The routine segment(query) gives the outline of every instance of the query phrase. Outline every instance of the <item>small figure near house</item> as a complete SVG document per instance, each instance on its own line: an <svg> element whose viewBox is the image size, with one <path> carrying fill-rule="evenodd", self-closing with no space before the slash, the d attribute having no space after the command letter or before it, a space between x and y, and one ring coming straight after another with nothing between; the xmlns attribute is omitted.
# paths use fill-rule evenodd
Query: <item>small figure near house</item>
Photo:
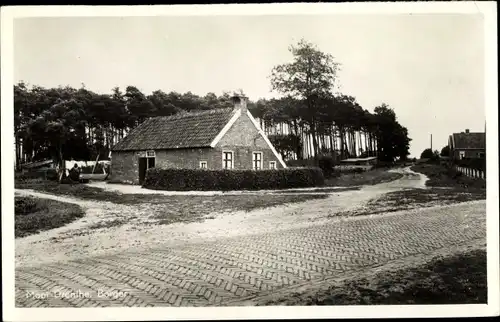
<svg viewBox="0 0 500 322"><path fill-rule="evenodd" d="M77 164L75 164L71 170L69 172L69 176L72 181L74 181L78 182L79 180L80 174L80 170Z"/></svg>

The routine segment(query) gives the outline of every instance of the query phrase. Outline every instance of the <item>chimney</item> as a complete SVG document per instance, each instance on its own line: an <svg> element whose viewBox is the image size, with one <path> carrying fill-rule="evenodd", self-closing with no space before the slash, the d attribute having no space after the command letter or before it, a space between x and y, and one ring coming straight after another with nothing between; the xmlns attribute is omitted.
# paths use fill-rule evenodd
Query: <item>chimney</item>
<svg viewBox="0 0 500 322"><path fill-rule="evenodd" d="M469 129L465 129L465 133L469 133L470 132Z"/></svg>
<svg viewBox="0 0 500 322"><path fill-rule="evenodd" d="M232 101L234 105L234 109L236 110L240 109L243 113L244 112L247 110L247 102L248 98L243 94L234 94L231 98Z"/></svg>

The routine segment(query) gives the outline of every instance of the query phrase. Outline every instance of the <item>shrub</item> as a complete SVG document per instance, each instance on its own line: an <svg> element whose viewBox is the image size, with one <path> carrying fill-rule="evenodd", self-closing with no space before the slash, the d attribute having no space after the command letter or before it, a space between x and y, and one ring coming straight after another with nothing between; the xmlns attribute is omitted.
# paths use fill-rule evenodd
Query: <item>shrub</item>
<svg viewBox="0 0 500 322"><path fill-rule="evenodd" d="M324 184L324 177L321 168L292 168L273 170L216 170L194 169L168 169L152 168L147 170L146 177L142 186L149 189L177 191L196 190L202 191L219 190L225 191L236 190L282 189L319 186Z"/></svg>
<svg viewBox="0 0 500 322"><path fill-rule="evenodd" d="M42 210L42 208L35 198L25 197L23 198L15 198L15 214L18 215L24 215L36 212L37 211Z"/></svg>
<svg viewBox="0 0 500 322"><path fill-rule="evenodd" d="M424 150L421 154L420 158L423 159L429 159L433 158L434 154L432 150L433 149L428 148Z"/></svg>
<svg viewBox="0 0 500 322"><path fill-rule="evenodd" d="M389 168L394 166L395 164L396 163L392 161L388 161L378 160L374 167L379 169L382 168Z"/></svg>
<svg viewBox="0 0 500 322"><path fill-rule="evenodd" d="M14 178L18 181L24 181L34 179L55 180L59 179L58 178L57 171L56 169L41 169L37 170L34 170L21 173L16 173Z"/></svg>
<svg viewBox="0 0 500 322"><path fill-rule="evenodd" d="M53 200L43 199L39 199L28 197L15 197L15 238L23 237L55 228L61 227L75 220L84 216L84 212L82 208L77 205L65 203Z"/></svg>
<svg viewBox="0 0 500 322"><path fill-rule="evenodd" d="M320 156L318 160L318 164L319 168L323 171L324 177L329 178L333 176L335 164L335 160L330 156L324 155L326 156Z"/></svg>
<svg viewBox="0 0 500 322"><path fill-rule="evenodd" d="M317 160L313 158L309 158L311 159L306 159L290 160L286 161L287 166L290 167L317 167L318 165L318 160Z"/></svg>

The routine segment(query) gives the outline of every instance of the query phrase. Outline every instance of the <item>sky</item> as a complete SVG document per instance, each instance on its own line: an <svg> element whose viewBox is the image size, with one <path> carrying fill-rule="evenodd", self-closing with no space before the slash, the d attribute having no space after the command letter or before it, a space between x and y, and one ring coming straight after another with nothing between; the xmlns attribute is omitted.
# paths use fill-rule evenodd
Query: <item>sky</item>
<svg viewBox="0 0 500 322"><path fill-rule="evenodd" d="M331 54L342 65L337 77L337 85L342 93L354 96L362 107L371 111L383 102L395 110L399 123L408 128L411 139L410 157L419 157L421 152L430 146L430 134L433 138L433 149L440 149L447 144L448 135L468 129L472 132L483 131L485 123L485 108L484 87L485 69L483 19L481 14L444 15L440 14L414 15L331 15L235 16L80 17L19 18L14 21L14 81L47 87L63 85L79 87L83 84L89 89L99 93L110 93L113 87L136 86L147 95L158 88L164 91L191 92L200 95L242 89L251 100L276 97L278 93L272 92L269 77L274 66L293 61L288 47L303 38L317 46L319 50Z"/></svg>

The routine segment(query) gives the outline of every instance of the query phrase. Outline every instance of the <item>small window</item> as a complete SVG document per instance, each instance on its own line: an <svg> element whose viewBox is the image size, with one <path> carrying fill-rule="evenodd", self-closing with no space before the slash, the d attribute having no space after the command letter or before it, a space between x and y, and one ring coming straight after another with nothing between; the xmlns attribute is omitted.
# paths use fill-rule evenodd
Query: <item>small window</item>
<svg viewBox="0 0 500 322"><path fill-rule="evenodd" d="M207 167L207 161L200 161L200 169L206 169Z"/></svg>
<svg viewBox="0 0 500 322"><path fill-rule="evenodd" d="M465 151L460 151L459 153L459 157L460 159L464 159L465 157Z"/></svg>
<svg viewBox="0 0 500 322"><path fill-rule="evenodd" d="M270 161L269 166L270 169L276 169L276 161Z"/></svg>
<svg viewBox="0 0 500 322"><path fill-rule="evenodd" d="M258 170L262 169L262 153L260 152L254 152L253 155L253 168L254 170Z"/></svg>
<svg viewBox="0 0 500 322"><path fill-rule="evenodd" d="M155 157L155 151L147 151L146 156L149 157Z"/></svg>
<svg viewBox="0 0 500 322"><path fill-rule="evenodd" d="M233 152L229 151L223 151L223 159L222 157L223 167L225 169L232 169L233 167Z"/></svg>

